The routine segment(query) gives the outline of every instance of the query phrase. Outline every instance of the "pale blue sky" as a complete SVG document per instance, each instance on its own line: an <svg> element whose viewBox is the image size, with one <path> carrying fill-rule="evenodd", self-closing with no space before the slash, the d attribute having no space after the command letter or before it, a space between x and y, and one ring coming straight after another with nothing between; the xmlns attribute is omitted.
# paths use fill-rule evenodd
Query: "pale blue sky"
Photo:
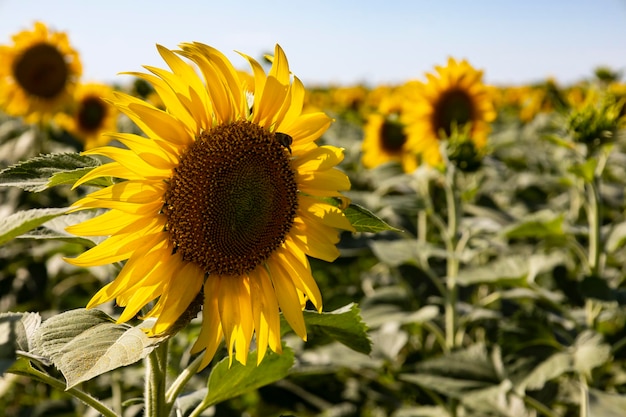
<svg viewBox="0 0 626 417"><path fill-rule="evenodd" d="M365 82L371 85L383 83L400 83L410 79L423 79L424 72L432 71L434 65L445 64L448 56L468 59L472 65L485 71L485 81L495 84L519 84L537 81L553 76L564 85L592 76L593 69L601 65L626 71L626 0L474 0L447 0L437 1L401 0L372 1L368 0L252 1L114 0L102 1L38 0L0 0L0 44L8 44L12 33L31 27L34 20L39 19L56 29L68 32L71 42L81 54L85 81L126 82L129 77L117 76L117 72L141 70L142 65L164 66L154 47L156 42L172 49L180 42L199 41L221 49L238 67L245 68L247 64L232 50L238 50L255 57L272 50L275 43L279 43L287 54L292 71L308 85L336 83L347 84Z"/></svg>

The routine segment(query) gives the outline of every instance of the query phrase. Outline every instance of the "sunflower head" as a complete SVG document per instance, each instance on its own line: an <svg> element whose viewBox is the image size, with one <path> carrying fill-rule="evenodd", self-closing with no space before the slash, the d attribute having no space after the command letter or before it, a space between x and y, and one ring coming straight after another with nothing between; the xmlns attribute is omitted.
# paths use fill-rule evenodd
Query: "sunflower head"
<svg viewBox="0 0 626 417"><path fill-rule="evenodd" d="M407 147L407 137L404 117L407 100L402 87L401 87L382 98L378 109L367 117L364 129L364 139L362 145L362 163L367 168L373 168L386 162L395 161L402 163L405 172L412 172L416 167L416 157Z"/></svg>
<svg viewBox="0 0 626 417"><path fill-rule="evenodd" d="M440 153L440 142L450 137L455 129L469 128L469 135L475 147L479 149L485 146L490 127L490 122L494 120L496 115L493 104L492 90L482 83L482 72L475 69L465 60L458 62L451 57L445 67L435 66L435 73L427 73L427 83L416 82L413 91L413 105L408 108L406 117L409 146L418 154L423 162L432 166L438 166L442 164L443 159Z"/></svg>
<svg viewBox="0 0 626 417"><path fill-rule="evenodd" d="M109 157L112 161L89 172L76 185L97 177L110 176L121 179L112 186L92 193L75 203L75 210L94 208L109 209L103 214L67 229L76 235L106 235L108 239L69 262L82 267L125 261L117 278L94 295L88 308L114 299L124 309L119 319L126 322L150 302L154 307L141 316L157 318L151 334L169 333L185 320L199 293L203 299L201 332L192 352L205 351L203 367L210 362L223 339L231 359L245 363L254 335L260 362L268 349L281 352L279 310L299 336L307 338L301 309L309 305L321 311L321 295L313 278L308 257L332 261L338 256L339 230L354 230L340 208L330 203L329 197L338 197L351 186L346 175L336 168L343 156L341 149L315 144L332 122L323 112L302 113L305 91L301 82L290 73L287 58L278 45L268 74L256 60L244 55L251 67L253 80L237 71L223 53L202 43L184 43L178 51L157 47L170 70L146 66L150 73L131 73L152 85L164 108L116 91L111 102L141 128L147 137L124 133L110 134L127 148L102 147L85 152Z"/></svg>
<svg viewBox="0 0 626 417"><path fill-rule="evenodd" d="M72 91L82 72L82 68L78 52L71 47L65 33L50 31L44 23L35 22L33 30L20 32L13 36L13 45L0 45L0 107L8 114L15 116L23 116L30 120L38 120L45 119L57 112L72 99Z"/></svg>
<svg viewBox="0 0 626 417"><path fill-rule="evenodd" d="M78 84L75 91L74 100L68 108L69 111L60 113L54 118L57 124L63 128L80 141L84 149L90 149L99 146L105 145L108 141L108 137L103 135L104 132L112 132L116 130L118 111L106 101L113 97L113 89L109 86L105 84L95 83Z"/></svg>

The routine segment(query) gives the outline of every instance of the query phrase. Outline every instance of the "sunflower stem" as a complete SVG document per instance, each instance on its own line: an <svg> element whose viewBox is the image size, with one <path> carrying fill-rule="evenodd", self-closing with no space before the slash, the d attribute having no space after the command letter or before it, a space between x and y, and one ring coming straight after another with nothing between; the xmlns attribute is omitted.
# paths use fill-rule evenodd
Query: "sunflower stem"
<svg viewBox="0 0 626 417"><path fill-rule="evenodd" d="M66 383L32 367L28 367L28 371L7 371L18 375L27 376L44 383L54 388L71 395L93 409L100 413L104 417L117 417L122 416L109 408L101 402L87 393L79 389L74 387L67 389Z"/></svg>
<svg viewBox="0 0 626 417"><path fill-rule="evenodd" d="M169 415L174 404L180 393L183 389L187 383L197 372L203 359L203 355L201 354L196 357L180 374L171 385L168 389L165 395L166 406L167 410L167 415Z"/></svg>
<svg viewBox="0 0 626 417"><path fill-rule="evenodd" d="M599 193L599 180L595 177L587 184L588 204L589 250L589 262L590 272L592 276L599 276L601 272L600 267L600 258L602 251L602 245L600 233L601 221L601 197Z"/></svg>
<svg viewBox="0 0 626 417"><path fill-rule="evenodd" d="M425 244L427 240L427 218L428 216L426 210L419 210L417 220L417 239L419 243Z"/></svg>
<svg viewBox="0 0 626 417"><path fill-rule="evenodd" d="M445 300L445 326L446 346L449 351L456 347L456 329L458 320L456 306L458 294L457 282L457 278L459 267L459 254L457 253L458 233L458 225L460 209L460 203L458 194L456 188L456 174L454 166L448 163L444 184L448 217L447 226L446 247L448 254L448 259L446 269L446 286L447 290Z"/></svg>
<svg viewBox="0 0 626 417"><path fill-rule="evenodd" d="M167 417L166 395L165 395L168 347L168 342L166 340L155 349L148 355L146 363L146 373L145 402L145 417Z"/></svg>

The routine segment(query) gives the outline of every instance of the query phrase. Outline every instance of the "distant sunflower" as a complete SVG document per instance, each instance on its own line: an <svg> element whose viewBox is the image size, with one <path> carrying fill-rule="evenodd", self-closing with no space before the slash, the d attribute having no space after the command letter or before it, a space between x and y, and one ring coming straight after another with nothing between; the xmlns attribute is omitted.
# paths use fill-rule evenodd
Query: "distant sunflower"
<svg viewBox="0 0 626 417"><path fill-rule="evenodd" d="M159 52L172 71L146 66L152 74L132 73L153 85L166 107L165 111L132 96L116 92L113 104L132 119L148 137L117 132L111 136L129 148L102 147L84 153L107 156L114 161L96 168L79 180L76 186L95 178L109 176L126 180L90 194L75 203L75 209L104 208L110 211L67 229L80 236L103 235L111 237L69 262L79 266L94 266L127 260L116 279L98 292L88 304L89 308L114 299L125 308L118 321L123 322L135 316L146 304L156 299L156 304L144 317L157 319L149 334L168 333L203 288L203 324L192 352L205 351L202 368L210 362L224 337L229 356L245 364L254 333L260 363L268 348L281 352L279 308L297 335L305 339L307 334L302 311L308 301L320 312L323 304L307 256L332 261L338 256L339 229L354 230L341 210L328 202L327 197L338 197L351 186L346 175L334 167L343 159L342 149L314 143L332 122L324 113L302 113L305 90L298 78L291 77L286 56L278 44L268 75L257 61L245 55L254 73L254 91L246 91L236 70L222 53L202 43L183 43L179 52L158 46ZM199 69L201 76L181 56L190 59Z"/></svg>
<svg viewBox="0 0 626 417"><path fill-rule="evenodd" d="M108 137L102 134L104 132L111 132L116 130L118 110L104 100L113 99L113 89L109 86L105 84L95 83L87 83L85 84L79 84L75 91L73 104L71 106L71 114L65 113L59 113L56 118L56 122L83 144L85 150L104 145L109 141Z"/></svg>
<svg viewBox="0 0 626 417"><path fill-rule="evenodd" d="M72 91L82 72L82 68L78 52L71 47L65 33L49 31L46 25L40 22L35 22L33 31L21 31L12 37L13 45L0 45L0 107L9 115L26 117L30 120L38 120L47 118L57 112L66 104L72 100Z"/></svg>
<svg viewBox="0 0 626 417"><path fill-rule="evenodd" d="M417 168L416 156L407 147L407 138L403 116L406 103L405 97L400 91L390 92L382 100L377 110L368 116L364 128L364 137L362 145L362 163L367 168L373 168L387 162L396 161L401 163L405 172L411 172Z"/></svg>
<svg viewBox="0 0 626 417"><path fill-rule="evenodd" d="M490 129L490 122L494 120L496 115L493 105L490 89L482 83L482 72L475 69L465 60L458 62L450 57L446 67L435 66L436 74L427 73L428 83L416 82L414 101L407 115L408 124L407 129L409 145L413 150L419 154L422 162L432 166L439 166L442 162L442 157L440 153L440 141L451 136L455 128L461 129L469 127L469 135L475 147L479 149L485 146Z"/></svg>

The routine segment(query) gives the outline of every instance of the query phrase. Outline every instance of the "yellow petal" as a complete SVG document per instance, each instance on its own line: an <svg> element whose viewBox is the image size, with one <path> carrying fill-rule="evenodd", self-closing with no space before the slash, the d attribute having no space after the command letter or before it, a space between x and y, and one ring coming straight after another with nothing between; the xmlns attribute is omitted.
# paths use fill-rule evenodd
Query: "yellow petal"
<svg viewBox="0 0 626 417"><path fill-rule="evenodd" d="M266 269L262 267L258 267L249 274L252 305L252 311L254 319L257 344L257 364L260 363L265 355L268 346L275 352L280 353L282 349L280 331L280 323L278 302L271 282Z"/></svg>
<svg viewBox="0 0 626 417"><path fill-rule="evenodd" d="M168 283L161 296L157 305L146 317L157 317L157 321L151 331L154 334L161 334L174 324L186 310L201 290L204 279L204 271L199 267L192 263L187 263L182 265L177 265L172 278Z"/></svg>
<svg viewBox="0 0 626 417"><path fill-rule="evenodd" d="M204 303L202 315L203 317L201 330L196 341L191 349L191 354L195 354L205 349L204 355L199 369L202 369L208 365L212 360L223 337L223 332L221 322L219 315L218 298L221 281L217 279L207 279L204 284Z"/></svg>
<svg viewBox="0 0 626 417"><path fill-rule="evenodd" d="M270 278L276 293L278 303L284 316L297 335L306 340L307 333L299 297L295 286L280 262L275 261L271 257L267 262Z"/></svg>
<svg viewBox="0 0 626 417"><path fill-rule="evenodd" d="M306 295L320 313L322 310L322 297L319 289L313 277L309 262L305 255L290 239L285 242L285 248L278 249L275 254L280 260L281 264L292 280L296 288Z"/></svg>
<svg viewBox="0 0 626 417"><path fill-rule="evenodd" d="M352 225L346 217L342 210L330 204L311 197L303 195L299 197L299 209L298 214L306 216L312 219L314 218L323 222L323 224L340 229L351 231L355 231Z"/></svg>

